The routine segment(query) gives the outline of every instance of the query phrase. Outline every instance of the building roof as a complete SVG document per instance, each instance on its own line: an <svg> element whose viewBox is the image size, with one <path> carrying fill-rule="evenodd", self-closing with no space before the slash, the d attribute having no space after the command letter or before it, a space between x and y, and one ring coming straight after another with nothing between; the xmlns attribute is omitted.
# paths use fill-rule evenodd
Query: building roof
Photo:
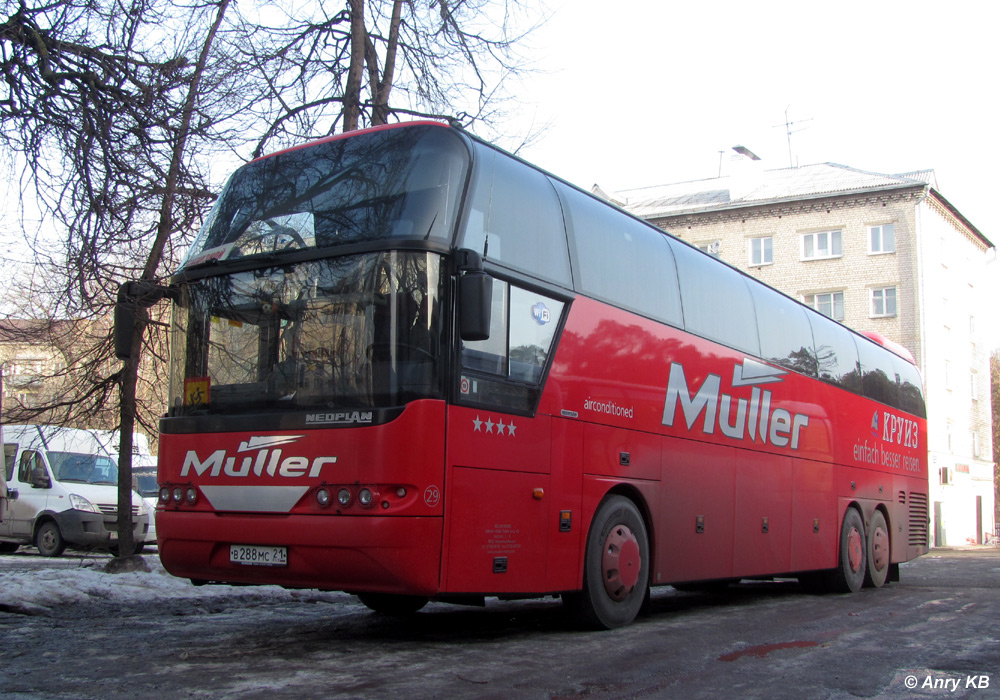
<svg viewBox="0 0 1000 700"><path fill-rule="evenodd" d="M634 214L647 219L709 209L726 208L877 190L898 189L933 186L934 182L933 170L897 175L891 175L869 172L833 163L824 163L792 168L765 170L753 167L753 163L746 163L740 172L716 178L633 189L616 192L612 197Z"/></svg>
<svg viewBox="0 0 1000 700"><path fill-rule="evenodd" d="M897 174L884 174L861 170L834 163L823 163L793 168L764 170L759 162L745 159L734 164L733 173L715 178L624 190L609 194L596 185L591 191L641 218L648 220L665 217L785 202L792 202L829 197L911 189L923 189L969 229L970 234L989 249L994 245L939 193L934 170L923 170Z"/></svg>

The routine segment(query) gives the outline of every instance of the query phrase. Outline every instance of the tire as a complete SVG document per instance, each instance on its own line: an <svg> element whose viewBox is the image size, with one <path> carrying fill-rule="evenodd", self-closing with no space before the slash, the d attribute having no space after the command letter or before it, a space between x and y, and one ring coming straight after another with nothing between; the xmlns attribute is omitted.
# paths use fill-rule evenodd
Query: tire
<svg viewBox="0 0 1000 700"><path fill-rule="evenodd" d="M864 579L864 587L880 588L886 583L890 569L890 534L886 521L881 511L876 510L872 517L868 532L866 552L867 552L866 571Z"/></svg>
<svg viewBox="0 0 1000 700"><path fill-rule="evenodd" d="M867 551L864 527L861 516L855 508L848 508L844 517L840 538L838 561L838 568L834 571L833 582L833 590L837 592L856 592L862 588L867 572Z"/></svg>
<svg viewBox="0 0 1000 700"><path fill-rule="evenodd" d="M374 593L358 593L357 597L367 607L377 613L392 616L407 616L415 613L424 607L428 601L427 597L392 594Z"/></svg>
<svg viewBox="0 0 1000 700"><path fill-rule="evenodd" d="M570 595L567 600L583 620L598 629L611 629L629 624L636 618L646 599L649 585L649 550L648 537L644 521L635 503L624 496L614 495L605 500L598 508L590 528L585 555L583 588L579 594Z"/></svg>
<svg viewBox="0 0 1000 700"><path fill-rule="evenodd" d="M39 551L43 556L50 557L57 557L61 555L65 549L66 545L58 526L54 521L49 520L42 524L37 531L35 543Z"/></svg>

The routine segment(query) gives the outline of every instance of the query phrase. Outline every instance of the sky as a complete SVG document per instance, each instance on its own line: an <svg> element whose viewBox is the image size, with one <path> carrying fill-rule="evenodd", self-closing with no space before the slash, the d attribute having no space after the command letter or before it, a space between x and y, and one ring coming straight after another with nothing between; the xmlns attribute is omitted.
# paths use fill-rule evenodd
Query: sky
<svg viewBox="0 0 1000 700"><path fill-rule="evenodd" d="M885 0L823 2L671 0L546 0L550 18L530 39L529 55L537 71L517 85L518 117L510 124L513 133L546 127L537 140L519 151L520 156L586 189L597 183L607 191L716 177L722 150L728 159L732 146L743 145L761 157L767 169L826 162L888 174L934 168L940 192L992 242L1000 242L1000 209L992 205L999 184L996 136L1000 62L995 36L1000 23L1000 4L989 0L944 2ZM790 159L786 120L793 121Z"/></svg>

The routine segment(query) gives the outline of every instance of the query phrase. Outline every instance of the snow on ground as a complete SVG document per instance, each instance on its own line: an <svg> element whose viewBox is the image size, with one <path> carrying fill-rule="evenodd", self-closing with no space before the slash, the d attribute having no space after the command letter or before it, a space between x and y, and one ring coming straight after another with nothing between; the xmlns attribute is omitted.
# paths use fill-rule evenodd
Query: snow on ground
<svg viewBox="0 0 1000 700"><path fill-rule="evenodd" d="M156 553L142 556L150 570L115 574L105 573L103 569L110 559L106 557L63 558L47 561L39 555L0 556L0 612L14 612L32 615L48 615L61 606L92 603L106 603L123 606L160 600L204 599L239 596L287 600L295 598L303 594L276 586L237 587L222 585L195 586L188 580L175 577L165 571ZM337 597L345 594L318 594ZM317 591L309 595L316 597Z"/></svg>

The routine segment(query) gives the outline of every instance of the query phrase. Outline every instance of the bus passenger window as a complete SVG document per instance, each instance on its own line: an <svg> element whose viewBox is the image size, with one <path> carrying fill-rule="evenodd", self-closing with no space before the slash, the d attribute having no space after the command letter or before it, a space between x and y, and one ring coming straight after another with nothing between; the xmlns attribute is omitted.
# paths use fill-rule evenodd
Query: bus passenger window
<svg viewBox="0 0 1000 700"><path fill-rule="evenodd" d="M481 253L485 259L567 287L571 285L569 257L562 211L553 187L545 175L504 154L477 143L479 159L470 212L460 246Z"/></svg>
<svg viewBox="0 0 1000 700"><path fill-rule="evenodd" d="M857 341L862 373L862 383L863 395L890 406L898 407L899 403L898 382L896 371L892 361L894 355L873 342L863 338Z"/></svg>
<svg viewBox="0 0 1000 700"><path fill-rule="evenodd" d="M899 381L899 408L907 412L922 418L926 418L926 410L920 374L916 367L909 362L895 355L892 359Z"/></svg>
<svg viewBox="0 0 1000 700"><path fill-rule="evenodd" d="M829 383L834 384L854 393L861 394L861 378L858 362L858 353L853 334L838 323L818 313L809 313L808 317L812 328L815 346L816 359L819 378Z"/></svg>
<svg viewBox="0 0 1000 700"><path fill-rule="evenodd" d="M684 242L671 240L671 247L677 262L677 272L680 285L685 327L687 331L756 356L760 356L760 347L753 303L745 278L740 273L718 262Z"/></svg>
<svg viewBox="0 0 1000 700"><path fill-rule="evenodd" d="M816 360L813 350L813 337L807 314L806 308L789 298L755 281L748 280L755 306L761 347L761 358L791 370L813 377L817 376Z"/></svg>
<svg viewBox="0 0 1000 700"><path fill-rule="evenodd" d="M556 183L564 200L577 264L577 286L583 293L678 327L682 325L681 309L674 260L665 234L648 225L623 215L612 207L570 187Z"/></svg>

